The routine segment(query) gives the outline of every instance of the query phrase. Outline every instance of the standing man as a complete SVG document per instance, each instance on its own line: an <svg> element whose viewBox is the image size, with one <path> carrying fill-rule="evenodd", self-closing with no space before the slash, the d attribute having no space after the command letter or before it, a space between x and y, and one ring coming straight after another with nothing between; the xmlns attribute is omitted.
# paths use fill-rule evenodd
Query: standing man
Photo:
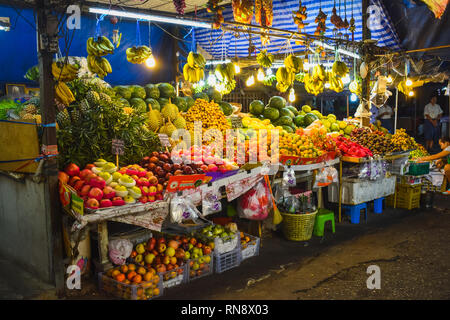
<svg viewBox="0 0 450 320"><path fill-rule="evenodd" d="M393 122L392 118L393 112L392 108L389 105L385 104L383 106L378 109L378 113L377 117L381 122L382 127L386 128L389 132L389 133L393 134L394 133Z"/></svg>
<svg viewBox="0 0 450 320"><path fill-rule="evenodd" d="M443 110L441 108L437 103L437 98L434 94L431 98L430 103L425 106L424 113L424 132L426 143L425 147L429 153L433 146L434 142L439 140L440 133L439 130L439 121L443 114Z"/></svg>

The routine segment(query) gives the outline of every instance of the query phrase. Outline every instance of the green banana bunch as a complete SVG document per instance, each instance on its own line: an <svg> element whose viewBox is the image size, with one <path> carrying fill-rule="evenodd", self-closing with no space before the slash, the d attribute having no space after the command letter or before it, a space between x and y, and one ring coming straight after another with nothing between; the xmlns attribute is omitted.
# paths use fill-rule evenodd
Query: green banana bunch
<svg viewBox="0 0 450 320"><path fill-rule="evenodd" d="M107 74L112 72L112 70L111 66L109 62L106 58L103 58L91 55L87 55L87 62L88 68L92 73L96 73L99 77L103 79Z"/></svg>
<svg viewBox="0 0 450 320"><path fill-rule="evenodd" d="M258 52L256 59L257 61L262 67L269 68L272 66L274 59L274 55L270 53L267 52L267 49L261 50L259 54Z"/></svg>
<svg viewBox="0 0 450 320"><path fill-rule="evenodd" d="M284 63L285 66L288 71L296 74L303 70L303 60L291 54L285 58Z"/></svg>
<svg viewBox="0 0 450 320"><path fill-rule="evenodd" d="M221 64L217 65L214 72L217 79L223 84L224 88L223 90L219 90L221 94L227 94L234 90L236 83L235 78L234 80L235 75L235 71L234 64L232 63L228 63L226 64Z"/></svg>
<svg viewBox="0 0 450 320"><path fill-rule="evenodd" d="M286 67L280 67L277 71L276 73L277 85L276 84L277 89L281 92L286 92L287 90L292 84L295 79L295 74L289 71L288 71Z"/></svg>
<svg viewBox="0 0 450 320"><path fill-rule="evenodd" d="M24 77L29 80L34 81L38 80L39 78L39 69L37 65L36 65L27 70L27 71Z"/></svg>
<svg viewBox="0 0 450 320"><path fill-rule="evenodd" d="M151 56L152 52L150 48L144 45L145 46L140 46L138 47L134 46L127 49L126 51L127 61L132 63L135 64L139 64L143 63Z"/></svg>
<svg viewBox="0 0 450 320"><path fill-rule="evenodd" d="M341 61L335 61L332 66L332 73L337 76L340 77L344 77L349 71L349 70L345 63Z"/></svg>
<svg viewBox="0 0 450 320"><path fill-rule="evenodd" d="M104 56L108 54L112 54L114 51L114 47L110 40L106 37L105 36L101 36L95 41L91 36L87 41L87 51L89 55L91 55L99 57Z"/></svg>

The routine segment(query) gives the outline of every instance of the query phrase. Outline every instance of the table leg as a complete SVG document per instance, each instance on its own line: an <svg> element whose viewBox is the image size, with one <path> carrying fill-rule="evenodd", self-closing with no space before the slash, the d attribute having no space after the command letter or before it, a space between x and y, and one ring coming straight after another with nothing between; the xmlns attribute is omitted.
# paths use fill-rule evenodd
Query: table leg
<svg viewBox="0 0 450 320"><path fill-rule="evenodd" d="M341 214L342 196L342 159L339 163L339 191L338 208L339 218L339 222L341 222Z"/></svg>
<svg viewBox="0 0 450 320"><path fill-rule="evenodd" d="M98 242L99 258L102 271L104 271L112 264L109 262L108 255L108 236L107 221L102 221L97 224L98 238Z"/></svg>

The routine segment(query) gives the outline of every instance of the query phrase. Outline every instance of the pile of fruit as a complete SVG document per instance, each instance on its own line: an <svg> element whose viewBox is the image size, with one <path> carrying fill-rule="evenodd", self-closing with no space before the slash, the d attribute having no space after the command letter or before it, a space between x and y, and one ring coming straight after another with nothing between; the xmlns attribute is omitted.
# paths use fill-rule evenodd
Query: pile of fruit
<svg viewBox="0 0 450 320"><path fill-rule="evenodd" d="M357 128L351 132L351 139L356 142L365 147L371 150L373 154L378 155L383 155L403 150L394 144L390 138L381 131L377 131L373 132L368 128Z"/></svg>
<svg viewBox="0 0 450 320"><path fill-rule="evenodd" d="M226 242L235 239L238 231L235 223L230 223L225 226L219 225L210 225L204 228L200 231L196 233L197 238L206 243L210 244L214 243L216 238L220 238L224 242Z"/></svg>
<svg viewBox="0 0 450 320"><path fill-rule="evenodd" d="M209 102L203 99L197 99L192 107L188 111L185 115L188 130L192 132L194 131L194 122L199 120L202 124L202 130L205 131L209 129L215 128L224 131L227 129L231 128L224 113L217 103L213 102Z"/></svg>
<svg viewBox="0 0 450 320"><path fill-rule="evenodd" d="M355 157L359 158L364 157L369 157L373 156L372 152L367 148L353 141L342 136L338 136L338 137L334 139L336 144L336 146L340 151L343 156Z"/></svg>
<svg viewBox="0 0 450 320"><path fill-rule="evenodd" d="M182 149L178 151L172 150L172 158L175 163L180 163L181 165L184 163L192 163L192 167L196 169L196 173L221 172L226 172L231 170L235 170L239 169L236 163L232 162L227 159L224 159L220 156L215 154L215 149L211 146L207 146L204 145L200 146L193 146L188 150L184 150Z"/></svg>
<svg viewBox="0 0 450 320"><path fill-rule="evenodd" d="M118 282L128 285L137 285L136 295L138 300L144 300L161 295L159 287L160 277L153 268L146 268L142 266L137 266L132 263L131 263L118 266L111 269L106 272L106 276L111 278ZM131 291L127 290L130 292L125 292L123 298L131 298ZM122 288L122 290L127 291L126 289ZM107 286L106 282L103 286Z"/></svg>
<svg viewBox="0 0 450 320"><path fill-rule="evenodd" d="M429 154L427 150L420 144L418 144L416 149L410 152L409 159L413 160L419 158L427 156L429 156Z"/></svg>
<svg viewBox="0 0 450 320"><path fill-rule="evenodd" d="M405 151L415 149L419 146L415 139L407 134L405 129L401 128L402 129L397 129L395 133L391 138L392 142L397 148Z"/></svg>
<svg viewBox="0 0 450 320"><path fill-rule="evenodd" d="M280 155L293 156L298 156L304 158L316 158L323 155L325 151L319 149L317 145L313 143L312 139L309 136L284 132L282 131L280 134L280 142L279 146L280 150Z"/></svg>

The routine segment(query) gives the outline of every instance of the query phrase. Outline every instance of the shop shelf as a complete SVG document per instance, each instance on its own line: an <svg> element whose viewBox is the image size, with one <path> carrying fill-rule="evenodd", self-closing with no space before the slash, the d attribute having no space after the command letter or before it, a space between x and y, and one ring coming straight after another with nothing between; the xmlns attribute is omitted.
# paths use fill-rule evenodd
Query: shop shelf
<svg viewBox="0 0 450 320"><path fill-rule="evenodd" d="M215 252L214 256L214 260L215 272L218 273L222 273L226 271L239 266L241 262L241 250L240 245L237 246L231 251L224 253L217 253Z"/></svg>
<svg viewBox="0 0 450 320"><path fill-rule="evenodd" d="M128 300L149 300L163 296L163 285L161 277L153 278L154 280L158 280L157 284L153 281L145 282L138 284L126 284L118 281L108 276L103 272L98 274L99 289L109 295ZM156 296L154 293L156 288L158 292L157 292Z"/></svg>
<svg viewBox="0 0 450 320"><path fill-rule="evenodd" d="M251 257L257 256L259 255L260 243L260 238L255 236L244 233L244 236L248 236L250 238L250 242L243 244L241 242L241 251L242 261Z"/></svg>
<svg viewBox="0 0 450 320"><path fill-rule="evenodd" d="M186 264L187 264L187 276L188 282L213 274L214 268L214 256L215 255L212 254L208 255L210 258L210 262L208 263L203 262L204 266L203 268L200 268L196 270L190 265L196 262L200 264L201 266L201 261L198 260L201 258L193 259L189 259Z"/></svg>

